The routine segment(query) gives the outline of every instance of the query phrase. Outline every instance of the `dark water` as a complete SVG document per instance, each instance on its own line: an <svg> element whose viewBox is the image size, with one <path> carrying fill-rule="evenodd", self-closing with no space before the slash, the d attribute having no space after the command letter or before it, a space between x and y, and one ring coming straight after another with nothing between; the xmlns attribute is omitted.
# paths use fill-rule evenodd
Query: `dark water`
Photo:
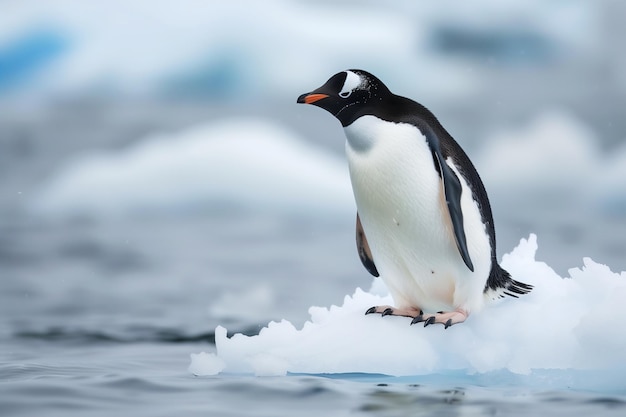
<svg viewBox="0 0 626 417"><path fill-rule="evenodd" d="M626 395L538 388L506 379L507 383L500 384L497 377L455 379L445 376L394 378L377 375L350 375L326 376L294 375L283 377L224 376L197 378L186 372L188 352L211 348L209 342L173 341L167 336L164 340L138 341L102 340L102 332L96 337L68 333L63 339L45 334L17 336L2 348L0 413L7 416L122 415L151 416L191 415L237 416L316 416L323 414L335 416L352 415L396 416L411 415L438 416L494 415L519 416L535 415L584 416L593 413L605 416L622 416L626 410Z"/></svg>
<svg viewBox="0 0 626 417"><path fill-rule="evenodd" d="M344 375L333 377L298 375L283 377L269 377L223 376L204 378L193 377L185 371L188 351L208 348L207 344L191 343L136 342L130 343L108 342L81 343L52 341L44 339L16 343L8 348L20 350L7 353L3 347L2 381L0 412L7 416L45 415L50 416L77 415L99 416L112 415L160 416L183 415L246 416L316 416L323 414L335 416L352 415L396 416L411 415L438 416L472 415L483 416L501 415L512 416L542 415L583 416L595 413L604 416L622 416L626 410L626 399L623 395L535 389L531 386L484 385L442 377L436 381L378 376Z"/></svg>
<svg viewBox="0 0 626 417"><path fill-rule="evenodd" d="M569 391L562 379L552 388L550 375L521 380L509 376L455 377L440 375L417 378L392 378L380 375L290 375L286 377L260 377L227 375L199 378L188 373L189 353L215 350L213 331L218 323L234 331L254 334L270 320L288 319L298 326L306 319L308 306L338 304L358 286L369 287L370 279L360 265L353 246L353 217L273 213L235 206L189 213L162 213L114 219L43 219L27 213L23 203L39 184L73 154L89 147L122 148L147 133L187 126L206 117L202 111L171 112L131 117L99 126L92 113L83 108L71 116L63 112L51 119L29 120L12 119L0 129L2 172L0 183L0 416L108 416L112 415L155 416L190 415L232 416L357 415L394 416L515 415L626 415L626 394L609 389ZM594 228L581 227L577 240L544 219L528 225L550 231L552 242L569 241L569 246L544 252L545 257L567 266L573 251L588 256L586 242L603 242ZM500 227L503 253L527 233L523 220L507 220L505 215ZM237 304L238 296L256 288L248 302ZM607 253L608 260L619 266L621 257Z"/></svg>

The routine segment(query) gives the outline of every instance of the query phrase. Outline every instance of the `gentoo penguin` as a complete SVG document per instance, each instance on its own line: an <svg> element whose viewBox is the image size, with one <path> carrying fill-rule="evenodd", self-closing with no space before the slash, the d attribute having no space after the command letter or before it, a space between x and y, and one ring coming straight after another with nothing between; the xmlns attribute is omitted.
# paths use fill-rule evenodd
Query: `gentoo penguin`
<svg viewBox="0 0 626 417"><path fill-rule="evenodd" d="M342 123L347 139L345 146L354 196L357 205L356 236L358 253L365 268L374 276L382 276L396 306L376 306L367 310L366 314L376 313L412 317L411 324L423 322L427 325L440 323L447 327L465 321L471 312L479 311L488 300L509 296L516 297L531 291L532 286L514 280L497 262L495 232L490 204L483 184L475 168L466 154L430 111L413 100L393 94L378 78L363 70L348 70L336 74L318 89L300 96L296 102L316 105L328 111Z"/></svg>

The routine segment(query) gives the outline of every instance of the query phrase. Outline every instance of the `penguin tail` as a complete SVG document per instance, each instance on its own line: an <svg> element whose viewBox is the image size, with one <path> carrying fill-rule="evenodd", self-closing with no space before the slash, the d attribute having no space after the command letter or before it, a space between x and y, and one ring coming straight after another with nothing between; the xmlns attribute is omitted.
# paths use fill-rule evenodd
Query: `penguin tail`
<svg viewBox="0 0 626 417"><path fill-rule="evenodd" d="M507 296L517 298L521 295L528 294L533 288L533 286L513 279L509 273L501 267L494 260L491 272L485 287L484 293L487 298L493 300L503 298Z"/></svg>

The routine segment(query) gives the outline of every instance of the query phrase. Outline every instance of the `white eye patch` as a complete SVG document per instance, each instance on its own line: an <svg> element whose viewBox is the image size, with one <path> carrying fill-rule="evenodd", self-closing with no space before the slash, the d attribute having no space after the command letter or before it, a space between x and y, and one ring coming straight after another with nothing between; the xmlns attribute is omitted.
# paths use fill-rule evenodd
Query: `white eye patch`
<svg viewBox="0 0 626 417"><path fill-rule="evenodd" d="M343 86L339 94L340 97L345 98L349 97L353 91L359 87L362 83L361 77L355 73L351 71L345 71L347 75Z"/></svg>

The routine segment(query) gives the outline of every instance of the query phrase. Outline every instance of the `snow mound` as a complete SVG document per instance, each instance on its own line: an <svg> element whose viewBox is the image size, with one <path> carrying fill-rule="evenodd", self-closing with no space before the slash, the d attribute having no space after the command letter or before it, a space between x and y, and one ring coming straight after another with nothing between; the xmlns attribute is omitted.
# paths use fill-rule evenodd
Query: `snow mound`
<svg viewBox="0 0 626 417"><path fill-rule="evenodd" d="M623 216L626 212L626 184L623 180L626 175L626 146L622 145L607 155L603 155L598 145L599 139L592 130L578 119L563 111L553 109L544 111L523 128L501 131L486 139L487 146L475 161L493 199L518 204L527 202L531 194L535 199L544 198L561 204L565 202L605 215Z"/></svg>
<svg viewBox="0 0 626 417"><path fill-rule="evenodd" d="M591 130L577 119L564 112L556 110L545 110L527 125L519 129L502 131L494 134L486 141L489 145L483 151L477 165L481 168L480 172L489 182L490 189L495 188L498 192L512 188L525 190L529 189L536 192L571 194L582 189L580 183L587 184L594 175L601 162L596 137Z"/></svg>
<svg viewBox="0 0 626 417"><path fill-rule="evenodd" d="M235 205L260 209L280 209L310 213L321 211L352 209L353 205L347 168L340 158L307 143L292 132L267 121L252 119L239 119L197 127L175 134L149 138L124 151L92 153L76 160L48 181L32 203L31 208L39 214L51 216L90 216L123 215L149 212L203 210Z"/></svg>
<svg viewBox="0 0 626 417"><path fill-rule="evenodd" d="M256 336L235 335L229 338L226 329L220 326L216 330L216 355L192 355L190 371L197 375L214 375L220 372L259 375L364 373L402 376L459 373L463 375L476 375L502 371L522 375L540 374L546 370L610 370L619 374L616 380L626 380L626 333L616 330L616 326L626 321L626 310L622 308L626 293L626 273L617 274L586 257L583 268L570 269L568 278L559 277L546 263L536 261L537 241L534 234L528 240L522 239L518 247L503 257L503 265L518 279L535 286L533 292L520 298L503 300L470 317L465 323L444 330L443 326L409 326L410 319L401 317L364 316L364 311L372 305L393 303L390 296L381 294L381 284L376 281L374 290L367 292L357 288L352 296L346 296L343 305L328 308L310 307L311 319L299 330L288 321L272 322Z"/></svg>

